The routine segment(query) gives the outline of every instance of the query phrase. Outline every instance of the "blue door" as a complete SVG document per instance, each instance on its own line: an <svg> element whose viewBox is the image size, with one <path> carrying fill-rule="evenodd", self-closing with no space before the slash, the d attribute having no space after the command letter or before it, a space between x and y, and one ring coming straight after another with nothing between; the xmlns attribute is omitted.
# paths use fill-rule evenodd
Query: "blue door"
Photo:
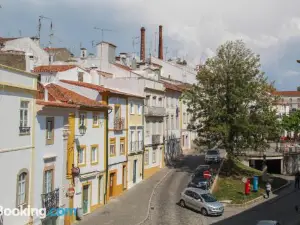
<svg viewBox="0 0 300 225"><path fill-rule="evenodd" d="M137 164L137 160L134 160L133 165L133 183L136 183L136 170Z"/></svg>

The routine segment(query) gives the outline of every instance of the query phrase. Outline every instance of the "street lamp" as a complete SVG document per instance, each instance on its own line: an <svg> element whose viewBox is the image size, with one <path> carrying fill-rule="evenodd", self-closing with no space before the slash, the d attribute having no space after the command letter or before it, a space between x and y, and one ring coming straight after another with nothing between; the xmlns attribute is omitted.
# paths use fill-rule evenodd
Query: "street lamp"
<svg viewBox="0 0 300 225"><path fill-rule="evenodd" d="M86 129L87 129L85 125L81 125L79 128L79 132L81 136L82 134L82 136L86 133Z"/></svg>

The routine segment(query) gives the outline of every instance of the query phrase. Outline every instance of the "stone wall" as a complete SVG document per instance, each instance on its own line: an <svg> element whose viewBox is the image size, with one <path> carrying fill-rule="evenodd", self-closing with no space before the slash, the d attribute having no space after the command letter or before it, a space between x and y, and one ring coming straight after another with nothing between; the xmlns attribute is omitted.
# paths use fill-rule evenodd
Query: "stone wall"
<svg viewBox="0 0 300 225"><path fill-rule="evenodd" d="M1 52L0 50L0 64L4 65L18 69L26 71L26 58L24 53L22 52Z"/></svg>

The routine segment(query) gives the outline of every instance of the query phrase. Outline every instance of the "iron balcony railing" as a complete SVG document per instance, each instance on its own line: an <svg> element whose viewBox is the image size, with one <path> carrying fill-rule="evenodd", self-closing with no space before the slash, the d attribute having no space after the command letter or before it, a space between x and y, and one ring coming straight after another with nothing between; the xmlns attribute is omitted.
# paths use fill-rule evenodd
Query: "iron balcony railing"
<svg viewBox="0 0 300 225"><path fill-rule="evenodd" d="M133 153L138 152L143 150L143 141L133 141L135 142L130 142L129 151L131 153Z"/></svg>
<svg viewBox="0 0 300 225"><path fill-rule="evenodd" d="M160 141L161 137L160 139L161 135L152 135L152 144L160 144L161 143L161 139Z"/></svg>
<svg viewBox="0 0 300 225"><path fill-rule="evenodd" d="M54 208L58 208L59 206L59 188L58 188L54 190L54 191L46 193L41 195L42 203L42 207L46 209L46 213L48 213L50 209Z"/></svg>
<svg viewBox="0 0 300 225"><path fill-rule="evenodd" d="M120 117L115 117L114 120L114 130L123 130L125 127L125 119L122 117L118 118Z"/></svg>
<svg viewBox="0 0 300 225"><path fill-rule="evenodd" d="M22 134L30 134L30 127L19 127L19 133Z"/></svg>

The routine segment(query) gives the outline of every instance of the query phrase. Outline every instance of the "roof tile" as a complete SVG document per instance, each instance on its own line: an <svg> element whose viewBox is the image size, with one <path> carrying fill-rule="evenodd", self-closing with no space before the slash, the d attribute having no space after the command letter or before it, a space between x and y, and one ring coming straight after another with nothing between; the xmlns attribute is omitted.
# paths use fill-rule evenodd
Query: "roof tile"
<svg viewBox="0 0 300 225"><path fill-rule="evenodd" d="M69 70L74 68L78 66L74 65L42 65L44 66L39 66L34 68L34 72L36 73L45 72L61 72Z"/></svg>
<svg viewBox="0 0 300 225"><path fill-rule="evenodd" d="M300 91L276 91L272 93L275 95L277 95L285 97L300 97Z"/></svg>

